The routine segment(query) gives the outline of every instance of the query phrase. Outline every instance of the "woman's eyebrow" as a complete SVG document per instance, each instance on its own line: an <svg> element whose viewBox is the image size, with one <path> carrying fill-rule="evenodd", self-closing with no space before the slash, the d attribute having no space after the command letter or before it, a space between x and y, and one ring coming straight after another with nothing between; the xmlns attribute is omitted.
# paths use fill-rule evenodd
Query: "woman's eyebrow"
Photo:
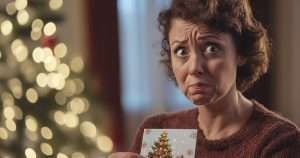
<svg viewBox="0 0 300 158"><path fill-rule="evenodd" d="M171 45L173 45L177 43L181 44L182 43L187 43L188 40L187 39L185 40L177 40L171 41Z"/></svg>
<svg viewBox="0 0 300 158"><path fill-rule="evenodd" d="M220 34L218 33L204 33L206 34L202 34L197 37L197 41L198 40L213 39L222 40L222 38L220 38Z"/></svg>

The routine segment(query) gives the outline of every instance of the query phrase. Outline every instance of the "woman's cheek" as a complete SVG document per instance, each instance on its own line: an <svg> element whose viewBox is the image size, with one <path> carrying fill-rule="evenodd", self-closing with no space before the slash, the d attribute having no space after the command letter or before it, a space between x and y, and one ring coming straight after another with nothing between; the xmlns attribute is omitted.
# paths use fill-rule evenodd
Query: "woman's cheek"
<svg viewBox="0 0 300 158"><path fill-rule="evenodd" d="M180 65L177 65L173 66L173 72L175 76L178 87L186 96L186 88L185 81L187 78L187 74L188 74L183 65L179 66Z"/></svg>

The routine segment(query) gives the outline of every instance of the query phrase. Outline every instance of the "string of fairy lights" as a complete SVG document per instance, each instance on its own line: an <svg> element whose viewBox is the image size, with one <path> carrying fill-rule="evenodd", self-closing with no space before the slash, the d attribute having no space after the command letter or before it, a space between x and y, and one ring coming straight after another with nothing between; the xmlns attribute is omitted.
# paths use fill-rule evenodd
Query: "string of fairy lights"
<svg viewBox="0 0 300 158"><path fill-rule="evenodd" d="M16 0L12 1L8 1L5 7L6 16L0 16L0 48L0 88L1 100L0 105L2 112L0 116L0 147L13 145L13 142L17 142L17 146L22 146L22 154L27 158L47 157L66 158L91 158L99 153L108 153L112 151L113 147L112 140L102 132L93 121L89 121L90 115L92 106L90 100L84 94L86 87L85 82L80 78L80 74L84 71L85 64L81 56L72 57L68 51L68 46L62 42L55 43L53 47L45 45L44 46L39 43L43 38L55 37L57 33L57 25L55 21L47 21L34 15L34 9L30 4L30 0ZM68 134L65 135L72 135L79 136L76 132L80 134L88 144L95 146L96 149L89 153L68 147L73 144L60 145L55 143L63 140L55 140L60 138L56 134L58 130ZM42 98L48 98L58 107L51 110L46 114L40 114L47 116L57 126L49 126L33 113L28 112L24 109L43 109L38 106L44 106L45 102ZM64 0L42 0L47 2L49 10L53 12L58 12L64 5ZM17 27L30 27L30 33L28 39L18 36ZM15 158L14 153L0 149L0 157L11 158ZM20 130L25 139L20 141ZM18 126L23 120L24 128ZM19 105L21 100L23 100L25 105ZM26 108L23 106L30 106Z"/></svg>

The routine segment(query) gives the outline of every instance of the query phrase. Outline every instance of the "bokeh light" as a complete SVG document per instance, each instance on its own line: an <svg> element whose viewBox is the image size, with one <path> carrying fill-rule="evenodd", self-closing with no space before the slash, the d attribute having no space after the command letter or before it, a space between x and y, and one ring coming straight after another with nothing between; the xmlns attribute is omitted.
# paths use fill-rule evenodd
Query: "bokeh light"
<svg viewBox="0 0 300 158"><path fill-rule="evenodd" d="M61 58L65 57L67 53L67 49L68 50L66 45L64 43L60 43L56 45L54 49L54 53L56 57Z"/></svg>
<svg viewBox="0 0 300 158"><path fill-rule="evenodd" d="M11 120L14 119L15 115L15 112L13 108L14 107L8 106L4 108L3 112L3 116L7 119Z"/></svg>
<svg viewBox="0 0 300 158"><path fill-rule="evenodd" d="M71 66L71 70L76 73L79 73L83 70L84 66L84 62L82 58L80 57L76 57L72 59L70 64Z"/></svg>
<svg viewBox="0 0 300 158"><path fill-rule="evenodd" d="M8 139L8 132L5 128L1 127L0 128L0 139L4 140Z"/></svg>
<svg viewBox="0 0 300 158"><path fill-rule="evenodd" d="M63 5L63 0L50 0L49 2L49 6L51 10L59 10Z"/></svg>
<svg viewBox="0 0 300 158"><path fill-rule="evenodd" d="M31 148L26 148L25 150L25 154L26 158L36 158L37 157L36 154L35 150Z"/></svg>
<svg viewBox="0 0 300 158"><path fill-rule="evenodd" d="M29 88L26 92L26 97L29 102L33 104L37 102L39 97L38 92L33 88Z"/></svg>
<svg viewBox="0 0 300 158"><path fill-rule="evenodd" d="M9 20L4 20L1 24L1 33L5 36L6 36L12 33L13 29L13 25L11 21Z"/></svg>
<svg viewBox="0 0 300 158"><path fill-rule="evenodd" d="M17 20L20 25L25 25L29 22L30 18L30 17L29 13L25 10L20 10L19 12L18 10L17 16Z"/></svg>
<svg viewBox="0 0 300 158"><path fill-rule="evenodd" d="M11 78L13 79L8 80L8 86L12 92L15 98L19 99L22 98L23 94L23 92L22 83L20 79L16 78Z"/></svg>
<svg viewBox="0 0 300 158"><path fill-rule="evenodd" d="M32 132L36 132L38 127L38 124L36 119L32 116L28 115L29 116L26 116L25 120L25 124L27 129Z"/></svg>
<svg viewBox="0 0 300 158"><path fill-rule="evenodd" d="M86 158L84 154L80 152L74 152L71 157L72 158Z"/></svg>
<svg viewBox="0 0 300 158"><path fill-rule="evenodd" d="M15 3L13 2L9 2L6 6L6 11L8 15L12 15L16 13L17 9L16 10Z"/></svg>
<svg viewBox="0 0 300 158"><path fill-rule="evenodd" d="M99 136L97 139L97 145L100 150L104 152L111 152L113 148L113 143L111 139L109 137L105 136Z"/></svg>
<svg viewBox="0 0 300 158"><path fill-rule="evenodd" d="M46 87L48 83L48 75L44 73L39 73L37 76L36 81L38 85L38 86L42 87Z"/></svg>
<svg viewBox="0 0 300 158"><path fill-rule="evenodd" d="M44 155L49 156L53 155L53 149L51 145L47 143L41 143L40 147L41 151Z"/></svg>
<svg viewBox="0 0 300 158"><path fill-rule="evenodd" d="M5 125L8 130L12 132L15 132L17 127L15 121L13 120L7 119L9 120L5 120Z"/></svg>
<svg viewBox="0 0 300 158"><path fill-rule="evenodd" d="M55 34L56 30L56 27L55 23L51 22L49 22L44 26L44 30L43 30L45 35L47 36L51 36Z"/></svg>
<svg viewBox="0 0 300 158"><path fill-rule="evenodd" d="M28 1L26 0L16 0L15 3L15 8L18 10L22 10L26 8L28 4Z"/></svg>
<svg viewBox="0 0 300 158"><path fill-rule="evenodd" d="M58 153L56 158L68 158L68 156L66 154L62 153Z"/></svg>
<svg viewBox="0 0 300 158"><path fill-rule="evenodd" d="M48 139L49 140L53 138L53 134L52 130L48 127L42 127L41 130L41 135L44 139Z"/></svg>
<svg viewBox="0 0 300 158"><path fill-rule="evenodd" d="M74 128L78 126L79 122L79 119L77 115L71 112L67 112L64 117L64 121L66 126L70 128Z"/></svg>
<svg viewBox="0 0 300 158"><path fill-rule="evenodd" d="M95 125L91 122L87 121L85 121L81 123L80 128L81 133L85 136L91 138L95 138L97 134L97 129Z"/></svg>

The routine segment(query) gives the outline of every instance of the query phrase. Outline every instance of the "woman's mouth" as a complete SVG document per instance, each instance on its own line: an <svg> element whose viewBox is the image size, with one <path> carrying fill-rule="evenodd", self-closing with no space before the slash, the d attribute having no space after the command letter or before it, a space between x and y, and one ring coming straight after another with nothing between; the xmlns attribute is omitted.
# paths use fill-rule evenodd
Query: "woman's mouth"
<svg viewBox="0 0 300 158"><path fill-rule="evenodd" d="M194 84L190 84L192 85L188 86L188 89L186 90L188 90L190 95L201 94L210 92L212 90L212 86L208 84L204 83L198 83Z"/></svg>

